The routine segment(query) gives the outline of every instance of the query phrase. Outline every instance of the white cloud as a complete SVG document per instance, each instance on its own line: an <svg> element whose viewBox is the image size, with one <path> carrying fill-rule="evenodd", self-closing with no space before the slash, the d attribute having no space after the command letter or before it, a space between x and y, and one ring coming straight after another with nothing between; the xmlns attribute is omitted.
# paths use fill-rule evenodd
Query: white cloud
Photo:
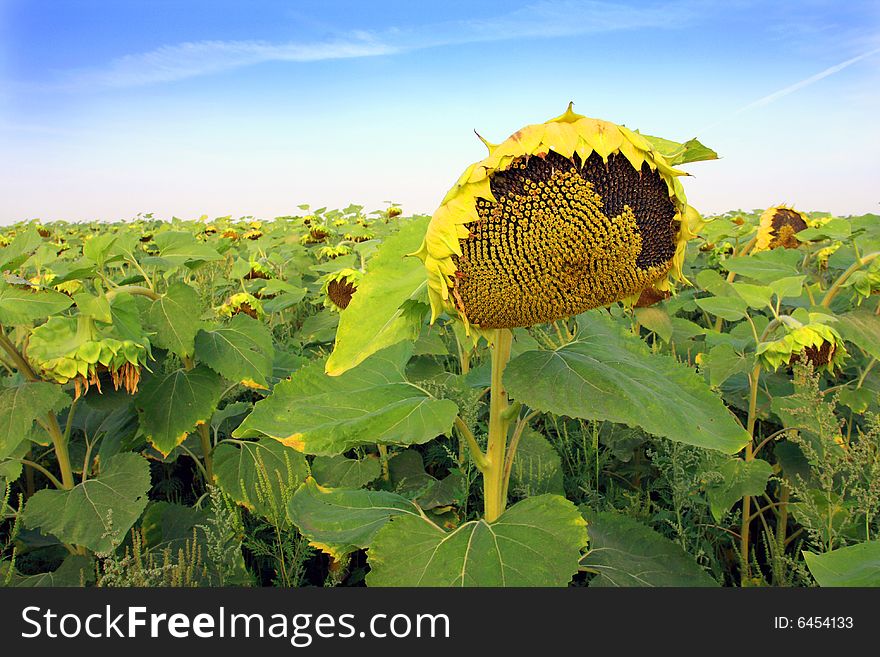
<svg viewBox="0 0 880 657"><path fill-rule="evenodd" d="M99 87L119 88L170 82L273 61L301 62L386 55L430 47L531 38L555 38L645 28L682 28L693 18L694 0L681 0L648 6L636 7L601 1L544 0L515 10L507 14L479 20L464 20L371 32L357 31L331 40L309 43L290 42L282 43L249 40L237 41L200 41L161 46L151 51L127 55L98 67L69 71L62 82L49 86L70 90Z"/></svg>

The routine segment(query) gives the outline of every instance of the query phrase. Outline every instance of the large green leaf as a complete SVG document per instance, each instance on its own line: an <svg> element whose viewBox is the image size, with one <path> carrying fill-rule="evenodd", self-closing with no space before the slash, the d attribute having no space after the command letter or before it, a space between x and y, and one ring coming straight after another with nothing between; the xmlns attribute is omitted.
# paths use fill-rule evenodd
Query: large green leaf
<svg viewBox="0 0 880 657"><path fill-rule="evenodd" d="M351 488L359 488L377 479L381 473L381 465L379 459L375 456L370 456L360 459L354 459L348 458L343 455L329 456L316 456L311 465L311 473L319 485L328 487Z"/></svg>
<svg viewBox="0 0 880 657"><path fill-rule="evenodd" d="M509 490L513 495L525 497L548 493L552 493L564 495L563 477L561 459L555 448L539 432L527 428L523 433L512 465Z"/></svg>
<svg viewBox="0 0 880 657"><path fill-rule="evenodd" d="M581 551L587 543L586 523L574 505L563 497L555 495L542 495L522 500L508 509L492 524L484 520L470 521L448 533L422 516L408 515L395 517L375 535L368 553L370 568L366 583L371 586L478 586L489 587L512 586L566 586L577 571Z"/></svg>
<svg viewBox="0 0 880 657"><path fill-rule="evenodd" d="M73 302L71 298L66 295L50 290L36 290L26 287L9 285L0 281L0 324L9 325L18 325L29 324L37 320L60 312L71 306Z"/></svg>
<svg viewBox="0 0 880 657"><path fill-rule="evenodd" d="M217 406L223 391L223 382L220 376L206 366L200 365L191 370L178 369L167 373L153 375L146 380L135 399L141 427L144 434L154 447L167 456L174 448L185 440L188 434L195 429L198 423L207 423Z"/></svg>
<svg viewBox="0 0 880 657"><path fill-rule="evenodd" d="M745 317L747 313L748 303L738 296L721 296L719 297L710 297L695 299L697 306L709 313L716 316L729 321L736 321Z"/></svg>
<svg viewBox="0 0 880 657"><path fill-rule="evenodd" d="M9 456L26 437L35 420L45 416L50 412L59 412L71 402L69 396L57 385L45 382L22 383L17 386L0 390L0 458Z"/></svg>
<svg viewBox="0 0 880 657"><path fill-rule="evenodd" d="M678 545L633 518L613 512L596 512L582 506L582 510L587 520L590 539L590 549L580 562L587 570L598 573L589 586L626 587L658 587L667 586L714 587L718 584Z"/></svg>
<svg viewBox="0 0 880 657"><path fill-rule="evenodd" d="M194 342L196 335L204 324L200 317L204 307L200 297L196 290L182 282L174 282L162 297L152 303L149 312L149 321L156 332L153 342L160 347L168 349L181 357L190 356L194 353Z"/></svg>
<svg viewBox="0 0 880 657"><path fill-rule="evenodd" d="M338 375L354 367L375 352L404 340L416 340L421 324L421 316L401 308L408 300L416 298L426 287L426 276L423 264L418 258L404 256L417 250L424 236L429 217L412 219L404 224L397 233L384 240L376 254L368 263L366 274L360 282L350 304L341 315L334 350L326 364L326 371L332 375Z"/></svg>
<svg viewBox="0 0 880 657"><path fill-rule="evenodd" d="M774 249L772 250L759 252L746 256L731 257L724 261L723 266L732 272L755 280L763 284L769 284L779 279L796 276L799 274L799 266L803 256L798 250L782 249Z"/></svg>
<svg viewBox="0 0 880 657"><path fill-rule="evenodd" d="M159 249L159 257L175 266L190 262L209 261L220 259L220 254L208 244L198 241L192 233L180 231L169 231L156 235L154 241Z"/></svg>
<svg viewBox="0 0 880 657"><path fill-rule="evenodd" d="M43 243L43 239L39 234L35 225L31 224L16 236L8 246L0 249L0 271L15 270Z"/></svg>
<svg viewBox="0 0 880 657"><path fill-rule="evenodd" d="M537 410L578 418L606 420L641 428L650 433L684 443L731 453L739 451L749 440L748 435L721 401L693 370L666 355L652 354L643 342L620 327L603 313L594 311L579 316L579 334L574 342L553 351L529 351L512 360L505 371L504 382L513 398Z"/></svg>
<svg viewBox="0 0 880 657"><path fill-rule="evenodd" d="M337 557L356 550L369 547L377 531L393 517L401 515L420 517L418 508L406 498L391 492L360 489L325 488L318 485L312 477L294 494L288 505L288 515L303 536L309 539L311 544L328 553Z"/></svg>
<svg viewBox="0 0 880 657"><path fill-rule="evenodd" d="M839 321L835 326L843 338L853 343L872 357L880 359L880 318L873 311L866 309L858 309L838 316Z"/></svg>
<svg viewBox="0 0 880 657"><path fill-rule="evenodd" d="M212 330L202 330L195 336L195 348L198 359L230 381L239 382L251 387L268 388L267 377L271 376L274 351L271 334L264 324L240 312L229 323Z"/></svg>
<svg viewBox="0 0 880 657"><path fill-rule="evenodd" d="M21 588L67 587L80 587L95 581L95 567L93 558L82 555L69 554L56 570L32 575L22 575L14 572L10 582L11 586ZM5 574L3 568L4 564L0 564L0 582L2 582Z"/></svg>
<svg viewBox="0 0 880 657"><path fill-rule="evenodd" d="M216 481L220 488L240 504L264 517L272 518L278 509L284 516L286 503L292 493L309 476L309 467L303 454L274 440L262 439L255 442L221 443L214 452L214 473Z"/></svg>
<svg viewBox="0 0 880 657"><path fill-rule="evenodd" d="M758 496L764 493L769 479L773 472L772 466L766 461L759 459L747 461L737 458L724 460L715 470L718 476L709 481L706 485L706 492L710 505L710 509L716 521L720 523L725 514L732 508L734 504L745 496Z"/></svg>
<svg viewBox="0 0 880 657"><path fill-rule="evenodd" d="M812 575L821 587L880 587L880 540L874 540L842 548L823 554L816 554L804 551L803 556Z"/></svg>
<svg viewBox="0 0 880 657"><path fill-rule="evenodd" d="M355 447L370 444L421 444L450 431L458 409L452 401L436 399L406 380L404 370L412 352L412 343L402 343L379 352L357 367L338 377L325 375L321 361L296 371L289 380L278 382L272 395L256 404L254 410L233 433L237 437L270 436L309 454L336 455Z"/></svg>
<svg viewBox="0 0 880 657"><path fill-rule="evenodd" d="M150 487L149 463L142 456L132 453L122 453L108 459L102 466L100 474L77 485L71 490L44 490L36 492L26 503L22 518L28 528L39 528L45 533L53 534L62 542L84 546L96 552L109 552L124 540L128 531L138 518L147 504L147 492Z"/></svg>

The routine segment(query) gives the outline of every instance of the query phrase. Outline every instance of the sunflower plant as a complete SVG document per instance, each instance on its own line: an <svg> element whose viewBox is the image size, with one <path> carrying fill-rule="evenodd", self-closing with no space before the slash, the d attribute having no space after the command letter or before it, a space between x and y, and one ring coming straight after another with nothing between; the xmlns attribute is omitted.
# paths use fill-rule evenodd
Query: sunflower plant
<svg viewBox="0 0 880 657"><path fill-rule="evenodd" d="M668 296L675 281L686 284L683 269L686 247L701 224L700 215L688 205L676 166L715 155L697 142L674 143L574 113L570 107L563 115L541 124L527 126L500 144L488 144L489 156L465 170L432 217L415 218L381 244L341 316L333 354L276 387L235 432L239 438L270 437L323 461L348 458L346 452L375 446L381 474L378 490L354 489L316 469L291 502L291 517L311 542L338 561L357 548L367 548L371 570L367 583L409 585L563 585L580 569L600 568L587 549L587 514L556 492L544 491L509 505L512 478L523 476L517 457L519 444L540 445L545 441L531 426L546 413L625 422L669 438L732 453L746 444L746 433L694 373L667 356L653 354L598 309L619 303L629 310L643 298ZM412 457L412 446L432 440L440 433L459 437L459 468L474 468L482 478L483 512L471 520L462 515L450 483L420 474L428 489L406 487L397 474ZM455 345L459 370L424 380L408 365L433 333ZM443 552L437 568L405 554L429 555ZM338 526L330 518L342 507L357 508ZM662 396L672 410L643 413ZM329 418L331 400L341 396L348 401ZM649 394L640 379L648 376L656 390ZM427 491L446 486L442 501Z"/></svg>

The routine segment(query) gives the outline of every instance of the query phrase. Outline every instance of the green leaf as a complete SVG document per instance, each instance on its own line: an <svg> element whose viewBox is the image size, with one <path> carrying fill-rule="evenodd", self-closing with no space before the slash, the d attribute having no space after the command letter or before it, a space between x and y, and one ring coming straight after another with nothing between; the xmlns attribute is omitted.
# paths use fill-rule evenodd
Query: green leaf
<svg viewBox="0 0 880 657"><path fill-rule="evenodd" d="M197 291L183 282L174 282L160 299L154 301L149 310L149 321L156 333L153 340L156 345L169 350L181 357L192 356L195 348L194 343L195 337L204 324L200 318L203 310L203 305Z"/></svg>
<svg viewBox="0 0 880 657"><path fill-rule="evenodd" d="M715 387L720 386L733 375L748 371L750 362L741 354L737 352L729 344L719 344L711 349L708 353L704 353L702 359L702 367L708 371L710 386Z"/></svg>
<svg viewBox="0 0 880 657"><path fill-rule="evenodd" d="M724 261L723 266L729 270L739 275L751 278L763 284L769 284L781 278L796 276L799 274L799 266L803 256L799 251L788 249L775 249L767 251L763 251L746 256L731 257Z"/></svg>
<svg viewBox="0 0 880 657"><path fill-rule="evenodd" d="M418 450L411 448L394 454L389 460L389 481L395 492L415 501L422 510L427 510L459 504L467 494L466 484L461 473L456 469L440 481L426 471L422 456Z"/></svg>
<svg viewBox="0 0 880 657"><path fill-rule="evenodd" d="M37 320L63 311L72 305L72 299L64 294L50 290L36 290L26 287L8 285L0 281L0 323L8 326L29 324Z"/></svg>
<svg viewBox="0 0 880 657"><path fill-rule="evenodd" d="M39 246L43 244L43 240L35 226L31 224L15 237L9 245L0 250L0 271L15 271Z"/></svg>
<svg viewBox="0 0 880 657"><path fill-rule="evenodd" d="M770 287L739 282L736 282L731 285L738 295L747 303L749 307L756 309L764 309L771 305L773 291Z"/></svg>
<svg viewBox="0 0 880 657"><path fill-rule="evenodd" d="M117 239L117 235L109 233L97 234L91 236L83 242L82 253L85 258L94 262L99 266L103 266L114 243Z"/></svg>
<svg viewBox="0 0 880 657"><path fill-rule="evenodd" d="M223 393L223 380L207 366L200 365L191 370L178 369L167 373L153 375L148 378L135 398L141 428L148 441L158 450L166 456L193 431L198 423L208 423Z"/></svg>
<svg viewBox="0 0 880 657"><path fill-rule="evenodd" d="M91 317L98 321L106 323L112 323L113 319L111 312L111 307L110 303L104 295L98 296L85 292L72 295L81 315Z"/></svg>
<svg viewBox="0 0 880 657"><path fill-rule="evenodd" d="M694 299L697 306L709 313L716 316L729 321L735 321L743 318L747 315L748 303L739 297L727 296L725 297L711 297Z"/></svg>
<svg viewBox="0 0 880 657"><path fill-rule="evenodd" d="M413 503L401 496L390 492L359 489L337 489L321 487L310 477L296 492L288 505L288 515L303 536L309 539L310 544L337 558L358 549L370 547L376 532L394 516L405 515L420 517L418 509Z"/></svg>
<svg viewBox="0 0 880 657"><path fill-rule="evenodd" d="M286 515L285 507L291 491L296 489L309 476L309 468L303 454L269 438L252 442L241 442L237 444L226 442L219 444L214 452L214 475L218 486L238 503L265 518L275 518L279 510L282 517Z"/></svg>
<svg viewBox="0 0 880 657"><path fill-rule="evenodd" d="M768 285L771 289L780 299L789 298L796 298L801 296L803 289L803 285L806 277L802 275L781 278L773 281Z"/></svg>
<svg viewBox="0 0 880 657"><path fill-rule="evenodd" d="M853 343L872 357L880 360L880 318L873 311L866 309L858 309L838 316L839 321L836 327L843 338Z"/></svg>
<svg viewBox="0 0 880 657"><path fill-rule="evenodd" d="M827 239L839 241L846 240L851 236L851 227L849 221L838 218L833 218L822 226L811 228L807 228L795 234L798 239L803 242L812 241L817 241Z"/></svg>
<svg viewBox="0 0 880 657"><path fill-rule="evenodd" d="M19 588L67 587L77 587L94 582L95 578L95 567L93 558L83 555L69 554L55 571L36 574L27 576L15 573L11 580L11 586ZM3 581L4 573L1 567L5 564L0 564L0 581Z"/></svg>
<svg viewBox="0 0 880 657"><path fill-rule="evenodd" d="M381 465L378 458L374 456L369 456L362 459L351 459L342 455L331 456L316 456L312 462L311 467L312 475L318 484L325 487L342 488L360 488L377 479L381 473Z"/></svg>
<svg viewBox="0 0 880 657"><path fill-rule="evenodd" d="M620 587L667 587L671 586L704 587L719 586L681 547L633 518L613 512L597 512L581 506L587 520L590 539L590 549L581 561L582 566L598 574L589 586Z"/></svg>
<svg viewBox="0 0 880 657"><path fill-rule="evenodd" d="M718 478L710 481L706 484L706 490L711 512L717 522L721 522L725 514L740 500L745 496L758 496L764 493L769 479L773 472L773 468L768 462L758 459L747 461L737 458L725 460L717 469Z"/></svg>
<svg viewBox="0 0 880 657"><path fill-rule="evenodd" d="M812 575L821 587L880 587L880 541L873 540L846 547L840 548L824 554L816 554L804 551L803 556Z"/></svg>
<svg viewBox="0 0 880 657"><path fill-rule="evenodd" d="M103 464L99 475L76 486L71 490L40 490L27 501L21 517L28 528L39 528L45 533L51 533L63 542L86 547L95 552L109 552L124 540L128 531L139 518L147 503L147 493L150 487L149 463L137 453L122 453L110 458Z"/></svg>
<svg viewBox="0 0 880 657"><path fill-rule="evenodd" d="M586 523L574 505L563 497L555 495L541 495L523 500L509 508L492 524L484 520L470 521L448 533L423 517L415 515L396 516L374 536L368 557L371 569L367 576L368 586L477 586L488 587L511 586L566 586L577 571L580 553L587 541Z"/></svg>
<svg viewBox="0 0 880 657"><path fill-rule="evenodd" d="M244 438L265 435L279 440L308 454L337 455L355 447L371 444L404 445L425 443L441 434L449 434L458 409L452 401L436 399L406 381L404 370L412 352L412 343L402 343L379 352L353 370L337 378L324 374L323 362L316 362L295 372L290 379L278 383L270 396L256 404L254 410L234 432L234 436Z"/></svg>
<svg viewBox="0 0 880 657"><path fill-rule="evenodd" d="M651 306L653 307L634 308L634 314L637 321L643 326L649 330L657 334L663 341L668 343L671 339L673 334L673 328L671 319L669 314L663 307Z"/></svg>
<svg viewBox="0 0 880 657"><path fill-rule="evenodd" d="M654 149L666 158L671 166L675 166L692 162L718 159L717 153L704 145L696 139L691 139L684 143L680 143L662 138L638 133L645 139L650 142Z"/></svg>
<svg viewBox="0 0 880 657"><path fill-rule="evenodd" d="M158 248L160 257L175 267L189 262L208 261L218 260L222 257L218 252L206 243L198 241L194 235L188 232L178 231L167 231L155 236L154 241Z"/></svg>
<svg viewBox="0 0 880 657"><path fill-rule="evenodd" d="M527 428L523 433L512 465L509 492L519 497L528 497L548 493L565 495L561 459L555 448L537 431Z"/></svg>
<svg viewBox="0 0 880 657"><path fill-rule="evenodd" d="M267 378L271 375L274 352L271 333L264 324L240 312L229 323L212 330L202 330L195 336L195 351L199 360L230 381L242 383L249 387L268 388Z"/></svg>
<svg viewBox="0 0 880 657"><path fill-rule="evenodd" d="M57 385L45 382L22 383L17 386L0 390L0 458L11 455L28 434L37 418L44 418L49 412L58 412L70 404L70 397Z"/></svg>
<svg viewBox="0 0 880 657"><path fill-rule="evenodd" d="M643 342L630 334L602 313L593 311L579 316L579 335L574 342L554 351L529 351L512 360L505 371L504 382L513 398L539 411L579 418L605 420L640 427L650 433L684 443L731 453L739 451L749 441L749 436L722 402L693 370L666 355L652 354Z"/></svg>
<svg viewBox="0 0 880 657"><path fill-rule="evenodd" d="M424 236L429 217L410 220L395 234L384 240L374 257L368 262L367 269L350 304L341 315L334 349L326 364L328 374L338 375L354 367L375 352L405 340L415 340L418 336L422 321L414 313L407 313L400 308L407 300L419 297L426 288L426 276L423 264L418 258L405 256L417 250Z"/></svg>

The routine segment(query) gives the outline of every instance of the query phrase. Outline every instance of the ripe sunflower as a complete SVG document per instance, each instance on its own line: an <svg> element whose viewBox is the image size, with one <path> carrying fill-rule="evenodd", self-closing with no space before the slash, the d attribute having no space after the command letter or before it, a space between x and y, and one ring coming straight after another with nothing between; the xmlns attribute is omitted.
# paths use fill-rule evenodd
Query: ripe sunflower
<svg viewBox="0 0 880 657"><path fill-rule="evenodd" d="M363 275L359 270L349 268L345 268L326 276L322 289L325 296L324 301L324 306L333 310L339 312L347 308L352 298Z"/></svg>
<svg viewBox="0 0 880 657"><path fill-rule="evenodd" d="M73 381L75 388L75 398L79 398L94 384L101 393L101 373L108 373L115 390L122 388L131 395L137 391L141 371L152 357L149 340L144 336L137 340L114 337L111 328L98 329L85 318L52 317L47 322L33 330L29 340L27 352L29 358L47 378L63 384Z"/></svg>
<svg viewBox="0 0 880 657"><path fill-rule="evenodd" d="M644 288L652 287L661 292L669 289L668 274L680 278L686 243L699 227L700 217L688 204L678 177L682 175L645 137L624 127L574 113L570 104L566 113L545 123L526 126L498 145L486 143L490 155L467 168L434 213L421 246L414 254L425 263L433 321L444 311L458 315L465 323L482 329L511 328L547 322L622 300L635 302Z"/></svg>
<svg viewBox="0 0 880 657"><path fill-rule="evenodd" d="M795 249L802 244L795 235L799 232L808 228L809 220L807 216L800 212L784 205L769 207L761 215L754 250L756 252L778 248Z"/></svg>

